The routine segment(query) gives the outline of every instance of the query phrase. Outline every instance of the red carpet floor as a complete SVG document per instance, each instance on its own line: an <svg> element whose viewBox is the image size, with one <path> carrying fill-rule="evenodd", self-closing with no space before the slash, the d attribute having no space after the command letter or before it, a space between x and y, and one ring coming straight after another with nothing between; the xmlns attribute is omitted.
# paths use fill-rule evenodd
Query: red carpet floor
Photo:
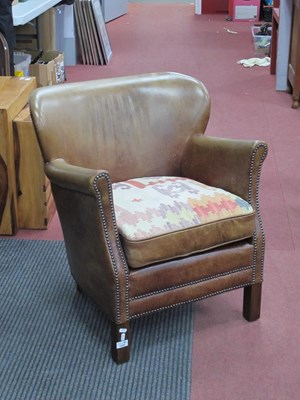
<svg viewBox="0 0 300 400"><path fill-rule="evenodd" d="M108 24L108 31L114 56L108 66L76 66L67 68L67 77L70 82L157 71L175 71L189 74L203 81L210 93L212 100L212 113L206 135L234 138L263 139L269 144L269 155L263 167L260 200L267 241L263 294L262 315L260 321L248 324L242 317L242 291L232 292L197 303L193 353L191 400L298 400L300 396L300 274L299 264L300 252L300 175L298 170L300 142L300 110L291 109L292 100L290 94L275 91L275 77L270 75L268 67L244 68L236 62L241 59L253 57L254 53L250 30L251 22L227 22L223 14L195 16L194 5L164 5L130 4L128 14ZM62 239L57 215L47 231L19 231L16 238L41 239ZM226 31L227 27L239 33L231 34Z"/></svg>

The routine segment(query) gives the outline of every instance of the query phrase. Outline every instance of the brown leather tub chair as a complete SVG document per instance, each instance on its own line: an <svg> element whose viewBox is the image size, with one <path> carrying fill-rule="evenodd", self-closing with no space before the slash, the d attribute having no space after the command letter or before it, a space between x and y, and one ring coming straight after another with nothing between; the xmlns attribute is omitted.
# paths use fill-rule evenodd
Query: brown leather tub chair
<svg viewBox="0 0 300 400"><path fill-rule="evenodd" d="M265 142L224 139L204 136L210 113L210 97L204 85L194 78L176 73L154 73L141 75L67 84L37 89L30 97L31 113L45 163L45 171L50 180L63 231L70 270L79 290L85 293L105 312L112 323L112 354L115 361L120 363L130 360L130 320L149 313L219 294L235 289L244 288L243 316L249 321L259 319L260 311L265 242L258 200L258 191L261 168L268 151Z"/></svg>

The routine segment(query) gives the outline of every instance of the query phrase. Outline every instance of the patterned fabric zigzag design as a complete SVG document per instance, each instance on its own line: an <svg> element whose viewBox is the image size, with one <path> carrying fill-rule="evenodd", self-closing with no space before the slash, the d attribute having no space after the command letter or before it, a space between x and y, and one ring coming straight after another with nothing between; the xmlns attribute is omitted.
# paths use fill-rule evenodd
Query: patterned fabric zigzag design
<svg viewBox="0 0 300 400"><path fill-rule="evenodd" d="M148 177L133 179L123 182L113 184L113 192L117 223L120 233L129 240L142 240L177 231L220 220L252 214L253 210L250 204L241 198L231 193L218 188L208 186L190 179L179 177Z"/></svg>

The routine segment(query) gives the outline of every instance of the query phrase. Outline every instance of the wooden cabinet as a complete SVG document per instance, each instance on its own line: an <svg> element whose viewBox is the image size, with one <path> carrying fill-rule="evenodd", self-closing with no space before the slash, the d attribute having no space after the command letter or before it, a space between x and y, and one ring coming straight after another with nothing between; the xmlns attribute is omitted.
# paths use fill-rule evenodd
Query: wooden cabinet
<svg viewBox="0 0 300 400"><path fill-rule="evenodd" d="M289 59L288 72L288 79L292 89L292 95L293 99L292 108L299 108L300 98L300 0L294 0L293 2L292 25L291 38Z"/></svg>
<svg viewBox="0 0 300 400"><path fill-rule="evenodd" d="M273 19L271 53L271 74L276 74L276 90L283 91L291 90L293 99L292 106L294 108L298 108L300 103L300 0L274 0Z"/></svg>
<svg viewBox="0 0 300 400"><path fill-rule="evenodd" d="M49 181L45 176L42 158L35 134L27 103L31 91L36 88L36 78L0 77L0 235L14 235L18 228L39 229L46 229L55 211L55 207Z"/></svg>
<svg viewBox="0 0 300 400"><path fill-rule="evenodd" d="M17 200L17 215L19 228L32 229L46 229L56 210L54 201L51 190L50 182L45 175L44 170L44 164L30 115L29 107L27 106L20 112L13 122L15 135L18 139L20 151L19 152L19 194Z"/></svg>
<svg viewBox="0 0 300 400"><path fill-rule="evenodd" d="M36 86L36 78L0 77L0 234L9 235L15 234L18 227L17 214L17 198L19 191L19 181L18 177L19 165L19 155L20 149L18 141L14 136L13 125L13 120L26 105L31 92Z"/></svg>

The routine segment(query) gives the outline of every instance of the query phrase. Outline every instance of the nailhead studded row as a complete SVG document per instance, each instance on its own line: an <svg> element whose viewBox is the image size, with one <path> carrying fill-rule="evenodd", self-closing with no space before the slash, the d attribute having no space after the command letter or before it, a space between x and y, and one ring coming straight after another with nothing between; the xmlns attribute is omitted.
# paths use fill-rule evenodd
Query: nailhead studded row
<svg viewBox="0 0 300 400"><path fill-rule="evenodd" d="M263 143L259 143L254 149L251 159L249 178L248 198L248 202L253 206L252 201L251 203L252 194L253 180L254 164L257 152L260 148L264 148L264 152L259 164L256 182L256 191L255 196L256 210L259 223L260 229L262 236L262 254L261 261L260 280L263 281L263 267L264 263L265 243L265 235L261 217L260 209L259 204L259 185L262 165L267 155L268 149L267 145ZM257 233L255 232L253 237L254 243L254 264L253 279L253 283L255 283L256 270L257 266Z"/></svg>
<svg viewBox="0 0 300 400"><path fill-rule="evenodd" d="M113 199L113 194L111 181L109 176L107 176L108 182L109 201L111 213L113 224L115 236L115 240L118 248L120 257L121 257L124 268L125 276L125 309L126 319L129 319L129 271L127 261L119 238L119 234L116 220Z"/></svg>
<svg viewBox="0 0 300 400"><path fill-rule="evenodd" d="M233 287L220 290L197 298L181 302L167 306L162 307L136 314L130 317L130 319L138 318L139 317L150 314L154 312L155 312L168 309L173 307L182 305L187 304L201 300L212 297L216 295L224 293L233 290L246 287L248 286L252 286L252 282L248 284L238 285Z"/></svg>
<svg viewBox="0 0 300 400"><path fill-rule="evenodd" d="M120 296L121 298L118 270L115 259L109 236L106 220L102 202L102 198L101 193L98 188L97 183L100 178L105 178L107 182L110 208L113 222L116 243L124 266L126 285L125 283L126 288L125 295L126 318L129 319L129 275L128 268L123 251L121 244L120 244L117 226L115 218L113 201L112 192L112 187L109 175L106 173L102 172L94 178L93 186L96 193L102 222L105 234L105 237L111 259L115 277L116 281L116 298L117 318L117 322L120 323L121 319L121 313Z"/></svg>
<svg viewBox="0 0 300 400"><path fill-rule="evenodd" d="M239 268L226 272L207 277L197 280L182 284L173 286L168 288L155 291L145 294L132 297L130 300L131 301L143 298L162 293L189 286L214 279L217 278L226 276L230 275L234 273L240 272L248 270L253 269L253 265L249 266L247 266Z"/></svg>

